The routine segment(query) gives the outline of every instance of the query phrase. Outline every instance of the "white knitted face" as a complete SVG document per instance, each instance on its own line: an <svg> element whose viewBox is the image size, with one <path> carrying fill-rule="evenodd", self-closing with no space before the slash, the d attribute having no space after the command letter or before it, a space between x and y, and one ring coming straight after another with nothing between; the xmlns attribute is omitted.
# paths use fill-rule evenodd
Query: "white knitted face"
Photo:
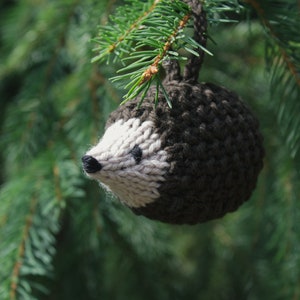
<svg viewBox="0 0 300 300"><path fill-rule="evenodd" d="M146 121L142 123L139 118L132 118L126 121L122 119L109 126L97 145L89 150L86 154L92 156L101 164L102 168L100 171L88 175L93 178L98 180L116 194L122 202L131 207L140 207L152 202L160 196L158 190L159 187L164 180L163 176L167 171L169 167L169 163L167 163L167 152L161 149L161 141L152 121Z"/></svg>

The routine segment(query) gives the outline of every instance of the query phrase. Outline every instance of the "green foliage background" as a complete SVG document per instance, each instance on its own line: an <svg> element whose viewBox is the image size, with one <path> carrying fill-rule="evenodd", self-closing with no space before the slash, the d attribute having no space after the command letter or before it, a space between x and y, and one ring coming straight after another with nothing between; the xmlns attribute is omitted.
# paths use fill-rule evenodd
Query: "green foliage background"
<svg viewBox="0 0 300 300"><path fill-rule="evenodd" d="M121 1L27 0L23 1L1 1L0 6L0 201L0 299L90 300L97 299L135 300L196 299L206 300L279 299L300 299L300 195L299 152L300 135L299 32L299 4L295 1L240 1L247 11L233 16L240 21L234 24L221 24L208 30L216 44L209 43L208 48L215 56L206 58L200 77L200 81L210 81L227 87L239 93L251 107L260 120L266 151L265 166L259 178L258 186L251 199L236 212L221 219L194 226L173 226L152 221L134 215L110 195L101 190L96 182L89 181L82 172L80 158L101 135L108 114L119 104L124 93L107 80L116 73L116 65L91 64L93 44L89 41L97 35L97 26L104 23ZM208 7L225 4L221 1L207 1Z"/></svg>

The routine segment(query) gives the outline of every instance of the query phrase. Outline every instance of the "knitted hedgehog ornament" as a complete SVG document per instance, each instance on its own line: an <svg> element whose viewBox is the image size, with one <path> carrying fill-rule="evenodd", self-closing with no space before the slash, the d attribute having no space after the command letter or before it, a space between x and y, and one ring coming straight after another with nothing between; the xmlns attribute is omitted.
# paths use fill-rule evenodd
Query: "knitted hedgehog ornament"
<svg viewBox="0 0 300 300"><path fill-rule="evenodd" d="M182 77L177 62L173 61L165 65L166 75L164 86L172 103L171 109L165 101L164 95L160 93L158 104L154 106L156 88L150 90L139 108L139 97L121 106L109 116L106 126L106 131L97 145L93 147L82 157L83 167L88 176L99 181L114 193L127 206L136 214L164 222L175 224L195 224L224 216L228 212L233 212L248 199L256 185L257 177L263 165L262 161L264 154L261 136L258 129L258 121L235 93L210 83L197 83L198 74L203 60L203 51L199 50L200 56L193 56L186 65ZM195 40L205 46L206 19L199 0L187 1L192 8L194 17Z"/></svg>

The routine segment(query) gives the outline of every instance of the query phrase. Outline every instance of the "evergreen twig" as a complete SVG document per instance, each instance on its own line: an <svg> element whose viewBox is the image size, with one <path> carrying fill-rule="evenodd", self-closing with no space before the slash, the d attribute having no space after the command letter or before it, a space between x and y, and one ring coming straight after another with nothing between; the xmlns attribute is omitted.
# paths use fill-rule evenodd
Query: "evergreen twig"
<svg viewBox="0 0 300 300"><path fill-rule="evenodd" d="M177 50L183 49L192 55L199 56L198 49L212 55L203 45L201 45L188 35L184 29L188 27L191 16L191 12L189 7L184 1L178 0L158 0L145 2L133 0L127 0L126 5L119 7L114 16L110 18L111 23L105 26L101 26L98 35L93 41L100 45L93 50L99 52L92 60L92 62L105 61L110 62L110 58L114 57L113 62L121 61L123 66L117 72L119 75L112 77L112 81L119 81L122 88L126 88L127 92L121 105L122 104L142 93L140 105L152 83L159 81L156 85L158 90L162 85L162 79L160 75L160 71L162 62L169 59L186 60L186 56ZM225 13L231 11L239 11L242 7L236 3L231 3L225 4L222 2L217 5L210 3L203 3L208 7L209 13L209 22L213 23L220 22L232 22L229 18L225 17ZM169 104L169 98L165 98Z"/></svg>
<svg viewBox="0 0 300 300"><path fill-rule="evenodd" d="M138 29L144 19L153 11L157 4L161 0L157 0L153 1L146 3L142 1L131 1L131 7L128 4L121 7L117 10L115 17L111 16L110 18L114 25L112 28L108 25L103 25L99 27L99 36L93 40L101 46L94 48L94 51L99 51L99 54L92 59L92 63L93 62L101 61L106 58L113 54L117 56L121 56L122 51L127 52L130 45L131 35L134 31Z"/></svg>
<svg viewBox="0 0 300 300"><path fill-rule="evenodd" d="M101 52L91 61L103 61L105 57L115 54L115 62L117 58L126 65L117 71L120 75L114 76L111 80L123 82L123 87L129 91L125 94L123 103L135 97L142 92L142 100L152 83L157 80L161 82L160 73L161 62L166 59L174 59L181 60L186 58L177 52L181 47L197 56L198 54L194 49L202 46L186 35L183 29L187 27L191 14L190 9L187 4L182 1L177 0L173 1L167 0L162 0L150 1L148 6L142 3L137 4L136 1L132 0L130 10L128 5L119 8L115 15L112 19L115 23L112 29L106 26L100 28L99 36L94 40L101 45L94 50ZM137 10L136 5L142 8L138 15L136 15ZM124 23L124 14L129 19ZM131 11L128 17L128 10ZM161 86L161 83L155 86Z"/></svg>
<svg viewBox="0 0 300 300"><path fill-rule="evenodd" d="M258 2L257 0L245 0L245 3L249 4L255 11L264 27L267 34L267 47L266 56L267 66L270 72L270 78L272 101L278 112L278 120L281 126L282 133L286 138L287 143L290 147L292 157L300 164L300 149L299 145L300 139L300 123L299 121L300 107L299 99L300 95L300 38L299 33L300 19L299 4L295 1L291 0L287 1L277 1L267 0Z"/></svg>
<svg viewBox="0 0 300 300"><path fill-rule="evenodd" d="M252 6L256 12L264 26L269 31L270 35L279 48L280 53L283 60L298 86L300 86L300 77L299 66L296 65L297 62L291 55L287 51L287 45L282 39L282 38L276 31L269 20L268 19L266 15L266 12L258 1L254 0L244 0L244 1ZM300 46L296 46L297 48Z"/></svg>
<svg viewBox="0 0 300 300"><path fill-rule="evenodd" d="M158 80L160 86L162 86L161 81L159 74L160 68L162 61L168 57L179 59L177 52L170 52L173 45L176 41L178 35L183 29L187 24L191 16L191 12L187 12L180 20L176 28L170 33L165 42L156 43L153 35L156 33L152 32L151 42L144 40L137 44L137 49L142 48L146 46L151 47L157 47L155 52L159 52L154 57L151 55L147 57L147 52L143 51L138 51L128 57L131 59L141 57L139 61L141 61L142 68L133 71L125 76L132 75L129 79L134 78L125 86L129 88L129 92L124 96L125 100L120 104L122 104L135 97L142 91L144 90L141 99L141 103L146 95L146 93L153 81ZM135 69L138 65L136 61L134 61L128 66L118 71L121 72L127 71L131 69ZM113 80L122 80L124 75L120 75L113 78ZM156 32L158 40L161 35L161 31L157 30ZM193 50L186 46L184 47L192 52ZM166 98L166 99L170 107L170 102L167 96ZM192 41L190 42L195 44L200 47L196 42ZM194 54L199 55L198 52ZM182 37L185 38L184 34ZM167 95L165 92L165 97Z"/></svg>
<svg viewBox="0 0 300 300"><path fill-rule="evenodd" d="M37 200L35 196L33 196L30 206L28 215L27 215L25 224L24 225L22 237L20 242L16 259L11 276L10 297L11 300L13 300L17 299L17 291L20 279L20 273L23 262L25 255L25 246L28 241L30 229L32 225L34 216L36 212Z"/></svg>

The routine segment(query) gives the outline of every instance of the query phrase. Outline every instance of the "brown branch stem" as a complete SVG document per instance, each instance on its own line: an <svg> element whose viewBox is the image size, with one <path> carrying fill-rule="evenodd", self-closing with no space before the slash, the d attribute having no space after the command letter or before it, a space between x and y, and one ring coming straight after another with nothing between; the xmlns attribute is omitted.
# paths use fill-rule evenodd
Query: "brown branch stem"
<svg viewBox="0 0 300 300"><path fill-rule="evenodd" d="M14 265L11 277L10 296L10 300L15 300L17 297L17 290L20 274L21 269L23 262L25 254L25 245L27 240L29 236L30 229L32 225L37 203L37 199L33 196L30 206L30 211L27 217L26 216L26 221L24 227L21 242L19 246L15 264Z"/></svg>
<svg viewBox="0 0 300 300"><path fill-rule="evenodd" d="M56 197L59 202L63 201L63 196L60 184L60 178L59 169L58 165L54 164L53 169L53 176L54 180L55 192Z"/></svg>
<svg viewBox="0 0 300 300"><path fill-rule="evenodd" d="M185 15L179 23L178 27L174 30L174 31L168 38L163 48L162 53L157 55L155 58L153 63L146 69L142 75L139 85L141 85L146 82L150 80L154 75L158 73L159 69L158 66L161 61L166 55L168 51L171 47L175 38L179 31L185 27L191 16L191 15L190 11L189 13Z"/></svg>
<svg viewBox="0 0 300 300"><path fill-rule="evenodd" d="M111 45L109 47L107 51L109 53L113 53L116 48L131 32L138 27L139 23L153 11L156 6L161 0L155 0L154 2L148 10L149 11L145 11L136 21L132 23L130 27L123 35L119 37L117 41Z"/></svg>
<svg viewBox="0 0 300 300"><path fill-rule="evenodd" d="M245 3L247 3L252 6L261 20L264 26L269 29L269 31L272 37L275 41L279 40L275 31L271 24L268 20L265 15L265 13L259 2L255 0L244 0ZM276 42L279 48L282 57L287 67L295 79L296 82L299 87L300 85L300 77L297 71L296 67L291 60L291 59L288 54L284 48L280 46L278 42Z"/></svg>

